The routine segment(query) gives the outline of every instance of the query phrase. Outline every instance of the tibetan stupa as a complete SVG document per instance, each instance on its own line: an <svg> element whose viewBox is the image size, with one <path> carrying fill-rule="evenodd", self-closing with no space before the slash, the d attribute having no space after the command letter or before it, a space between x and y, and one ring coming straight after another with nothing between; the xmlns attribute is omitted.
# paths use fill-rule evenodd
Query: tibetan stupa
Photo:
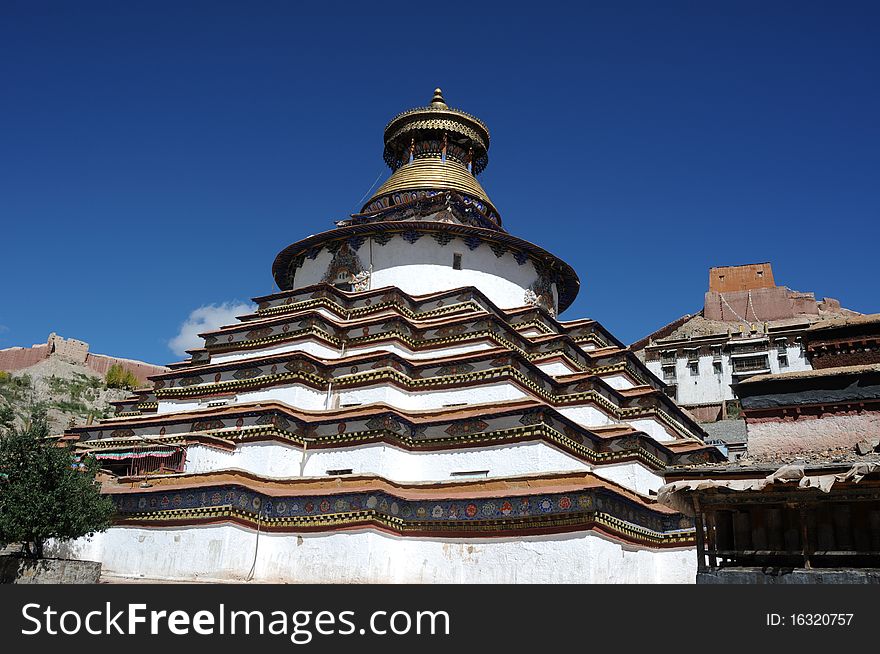
<svg viewBox="0 0 880 654"><path fill-rule="evenodd" d="M490 131L480 119L447 105L439 88L428 105L398 114L384 129L384 159L393 173L353 216L281 250L271 267L279 292L254 299L257 308L234 324L201 335L205 344L118 405L115 418L68 430L65 436L99 459L105 472L101 490L113 497L119 511L110 530L74 544L76 557L101 561L105 574L156 579L303 582L693 582L696 570L693 520L655 502L666 468L722 459L698 425L665 394L663 385L630 350L593 319L559 321L579 291L579 278L571 267L545 249L505 232L499 211L477 179L488 163Z"/></svg>

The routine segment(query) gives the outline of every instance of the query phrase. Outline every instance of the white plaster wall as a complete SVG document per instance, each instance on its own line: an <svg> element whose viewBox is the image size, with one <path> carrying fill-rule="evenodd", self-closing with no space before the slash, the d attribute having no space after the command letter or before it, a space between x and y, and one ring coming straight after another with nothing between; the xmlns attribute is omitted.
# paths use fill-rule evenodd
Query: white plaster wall
<svg viewBox="0 0 880 654"><path fill-rule="evenodd" d="M379 351L394 353L408 360L421 360L445 357L492 349L499 346L487 341L479 342L426 350L414 351L396 342L387 342L357 347L348 347L343 356L348 357ZM308 353L322 359L333 360L343 358L342 348L336 348L312 341L301 341L276 346L214 355L211 359L211 363L221 363L244 360L255 359L266 356L299 351Z"/></svg>
<svg viewBox="0 0 880 654"><path fill-rule="evenodd" d="M301 341L254 349L229 352L212 355L210 362L214 364L253 359L291 352L304 352L322 359L338 359L341 354L341 349L312 340Z"/></svg>
<svg viewBox="0 0 880 654"><path fill-rule="evenodd" d="M638 430L642 431L652 438L660 442L676 440L681 437L654 416L628 420L623 423L606 414L604 410L592 404L583 405L558 407L558 411L564 416L585 427L595 427L616 424L627 424Z"/></svg>
<svg viewBox="0 0 880 654"><path fill-rule="evenodd" d="M473 388L463 388L413 392L408 392L393 386L378 385L333 391L328 405L327 392L316 390L297 384L279 386L238 393L230 404L255 403L274 401L283 403L293 408L311 411L374 403L383 403L404 410L412 411L436 409L451 405L495 404L531 397L519 387L511 383L500 382ZM206 407L206 403L195 400L163 400L159 402L157 412L162 414L195 410Z"/></svg>
<svg viewBox="0 0 880 654"><path fill-rule="evenodd" d="M498 345L487 341L479 342L419 351L414 351L397 343L385 343L359 347L353 347L346 350L346 356L351 356L373 352L382 351L395 353L408 360L423 360L441 358L451 356L459 356L464 354L497 348Z"/></svg>
<svg viewBox="0 0 880 654"><path fill-rule="evenodd" d="M649 496L652 490L655 494L664 483L663 477L657 473L638 463L629 463L595 466L592 471L598 476L645 496Z"/></svg>
<svg viewBox="0 0 880 654"><path fill-rule="evenodd" d="M629 376L623 373L619 373L617 374L601 376L601 379L615 389L620 390L632 389L638 385L632 381Z"/></svg>
<svg viewBox="0 0 880 654"><path fill-rule="evenodd" d="M483 385L476 388L460 388L415 392L408 392L393 386L375 386L341 390L334 393L334 406L339 407L355 404L365 404L378 402L385 403L402 410L412 411L436 409L451 405L461 405L497 404L531 397L519 387L511 383L502 382Z"/></svg>
<svg viewBox="0 0 880 654"><path fill-rule="evenodd" d="M557 376L568 375L578 371L572 367L562 362L556 361L557 362L541 363L536 363L537 367L544 372L552 376Z"/></svg>
<svg viewBox="0 0 880 654"><path fill-rule="evenodd" d="M397 236L383 246L368 239L356 253L365 267L372 270L371 288L394 286L412 295L423 295L465 286L475 286L499 307L510 308L525 306L524 292L538 277L531 260L520 266L509 252L498 258L486 243L471 251L459 238L442 247L428 234L424 234L416 243L411 244ZM296 270L293 287L299 288L320 282L326 273L332 258L328 251L323 250L315 260L306 259L302 267ZM462 254L462 270L454 270L452 265L454 253ZM557 306L556 291L554 284L554 306Z"/></svg>
<svg viewBox="0 0 880 654"><path fill-rule="evenodd" d="M616 424L616 421L596 406L592 404L585 404L577 406L564 406L558 408L559 413L580 425L587 427L594 426L602 426L612 424Z"/></svg>
<svg viewBox="0 0 880 654"><path fill-rule="evenodd" d="M239 393L234 396L229 403L230 405L276 401L286 404L291 407L306 410L320 410L326 408L327 393L294 383L293 385L279 386ZM159 400L157 413L162 414L191 411L206 408L207 403L198 399L188 400L169 400ZM211 398L212 401L218 401L222 398Z"/></svg>
<svg viewBox="0 0 880 654"><path fill-rule="evenodd" d="M254 564L254 582L337 583L695 583L696 557L694 549L648 550L622 544L592 532L524 537L513 539L421 539L401 537L370 530L316 534L284 534L260 533L230 524L159 529L114 527L104 533L72 543L65 554L81 559L102 561L104 575L154 579L244 581Z"/></svg>
<svg viewBox="0 0 880 654"><path fill-rule="evenodd" d="M294 385L271 387L242 393L238 395L239 403L256 403L270 401L279 401L291 407L306 410L320 410L326 408L327 396L327 391L313 389L302 385L294 384Z"/></svg>
<svg viewBox="0 0 880 654"><path fill-rule="evenodd" d="M648 417L627 421L632 427L645 433L652 438L660 442L667 442L681 438L671 429L654 417Z"/></svg>
<svg viewBox="0 0 880 654"><path fill-rule="evenodd" d="M416 482L462 480L451 476L452 472L488 471L488 477L501 477L573 471L590 471L590 465L543 442L531 442L508 445L440 451L414 452L383 444L375 444L326 450L308 450L302 476L324 477L328 470L352 469L353 474L374 474L393 481ZM302 449L275 443L242 444L235 452L230 453L202 446L187 447L186 473L211 472L235 468L249 471L262 477L285 478L300 476L300 467L303 461Z"/></svg>
<svg viewBox="0 0 880 654"><path fill-rule="evenodd" d="M786 347L788 366L784 367L780 366L778 358L775 348L771 351L770 362L772 373L800 371L813 369L801 349L800 345L795 344Z"/></svg>
<svg viewBox="0 0 880 654"><path fill-rule="evenodd" d="M376 444L327 450L308 450L303 461L303 449L274 442L241 444L233 453L197 445L187 447L186 472L193 474L238 469L266 478L325 477L328 470L351 469L353 474L372 474L397 482L426 482L461 481L462 477L452 477L453 472L489 471L486 476L491 478L579 471L592 471L599 476L645 496L659 488L663 481L660 475L635 462L594 467L544 442L533 442L486 447L475 449L466 448L445 451L415 452L383 444Z"/></svg>

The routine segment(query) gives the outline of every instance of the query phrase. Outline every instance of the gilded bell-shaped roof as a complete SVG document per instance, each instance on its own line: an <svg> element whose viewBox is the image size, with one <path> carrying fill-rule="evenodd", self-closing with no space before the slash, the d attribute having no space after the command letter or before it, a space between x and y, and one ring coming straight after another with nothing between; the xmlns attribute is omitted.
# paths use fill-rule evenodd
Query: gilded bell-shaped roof
<svg viewBox="0 0 880 654"><path fill-rule="evenodd" d="M444 100L441 89L437 88L429 105L408 110L394 117L384 129L384 160L394 172L363 206L363 214L414 201L426 193L448 191L460 194L474 201L474 207L492 223L500 227L501 221L496 209L476 177L488 165L489 130L481 120L463 111L449 107Z"/></svg>

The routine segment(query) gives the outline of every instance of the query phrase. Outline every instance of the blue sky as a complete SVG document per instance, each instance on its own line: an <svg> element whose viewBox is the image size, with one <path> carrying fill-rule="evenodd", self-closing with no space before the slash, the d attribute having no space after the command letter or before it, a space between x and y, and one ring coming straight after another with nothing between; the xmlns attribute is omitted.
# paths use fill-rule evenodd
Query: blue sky
<svg viewBox="0 0 880 654"><path fill-rule="evenodd" d="M434 86L443 86L447 101L485 119L492 133L489 168L480 178L511 232L565 258L580 273L583 290L563 318L595 317L628 343L702 304L710 266L772 260L777 282L867 312L880 311L876 287L880 202L880 2L727 2L437 3L233 2L3 2L0 7L0 248L4 273L0 279L0 347L43 342L50 331L88 341L94 351L161 363L177 359L169 345L193 312L207 305L234 304L275 290L269 268L278 250L352 212L382 169L382 129L391 115L428 102Z"/></svg>

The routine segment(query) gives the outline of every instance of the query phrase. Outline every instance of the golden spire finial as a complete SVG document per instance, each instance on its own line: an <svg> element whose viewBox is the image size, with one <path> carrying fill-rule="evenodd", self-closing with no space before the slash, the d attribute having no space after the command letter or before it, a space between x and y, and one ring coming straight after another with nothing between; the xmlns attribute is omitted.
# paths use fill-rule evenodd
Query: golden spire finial
<svg viewBox="0 0 880 654"><path fill-rule="evenodd" d="M441 88L437 87L434 91L434 94L432 99L431 106L436 107L448 108L445 102L443 97Z"/></svg>

